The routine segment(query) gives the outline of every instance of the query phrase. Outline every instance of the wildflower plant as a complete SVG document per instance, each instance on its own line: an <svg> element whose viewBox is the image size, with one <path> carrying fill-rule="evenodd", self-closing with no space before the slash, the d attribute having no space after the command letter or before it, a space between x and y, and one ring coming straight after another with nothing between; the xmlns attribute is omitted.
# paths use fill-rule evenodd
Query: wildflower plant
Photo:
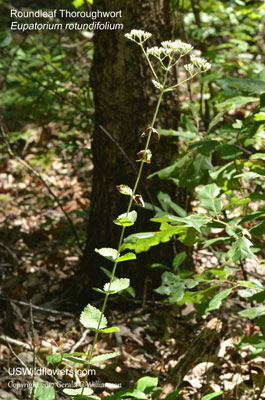
<svg viewBox="0 0 265 400"><path fill-rule="evenodd" d="M102 308L98 309L89 304L85 308L81 314L80 321L85 328L94 331L94 339L92 344L87 353L69 354L57 355L49 356L48 361L53 362L57 362L63 359L77 363L82 364L86 366L86 374L81 389L65 389L64 392L74 398L91 399L100 399L93 394L92 388L87 388L87 382L91 365L105 361L118 356L118 352L108 353L94 357L98 335L119 331L119 327L107 327L108 323L104 314L109 296L115 294L128 288L130 284L130 280L126 278L116 279L115 274L118 263L136 259L135 253L131 252L121 254L125 230L136 222L137 218L137 212L132 209L133 202L144 205L144 202L141 195L136 193L143 168L145 163L151 163L152 154L149 145L153 135L155 139L159 139L159 135L154 127L164 92L172 91L185 82L192 79L197 75L210 69L211 65L205 60L191 55L190 58L191 63L183 66L187 73L187 78L172 86L167 86L168 76L171 69L175 66L179 65L183 57L188 55L193 50L193 46L179 40L162 42L160 47L157 46L145 49L144 44L151 37L151 33L140 30L133 29L130 33L125 34L126 38L134 42L140 46L152 71L154 77L153 84L159 90L159 94L151 125L142 133L142 137L146 137L146 141L145 148L137 153L139 164L139 171L134 185L132 189L125 184L118 185L117 188L120 193L129 197L129 200L126 212L118 216L113 222L121 227L121 233L117 249L109 248L94 249L99 255L109 260L113 265L110 281L105 284L103 289L97 288L95 290L103 294L104 298ZM152 63L152 57L158 59L163 73L163 79L160 81Z"/></svg>

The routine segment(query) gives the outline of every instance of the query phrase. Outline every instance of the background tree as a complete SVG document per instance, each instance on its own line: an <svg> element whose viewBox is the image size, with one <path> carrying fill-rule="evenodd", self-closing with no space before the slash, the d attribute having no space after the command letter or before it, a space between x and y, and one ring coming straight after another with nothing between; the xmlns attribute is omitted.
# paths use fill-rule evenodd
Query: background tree
<svg viewBox="0 0 265 400"><path fill-rule="evenodd" d="M136 172L135 154L142 148L140 134L147 128L154 110L155 94L155 89L151 82L152 77L141 52L125 39L124 34L132 29L143 29L152 33L149 46L158 44L161 40L167 40L172 38L169 1L119 1L98 0L94 2L94 9L105 10L122 10L122 18L113 22L124 24L124 31L96 31L94 37L94 59L91 74L91 83L94 95L95 109L95 124L92 147L94 167L93 176L93 185L91 201L91 211L88 228L87 241L82 264L83 275L95 282L99 279L99 264L102 260L94 252L94 247L117 246L119 231L112 222L124 209L123 201L115 186L125 183L129 185L134 181ZM162 138L160 142L152 141L151 148L155 146L155 157L150 167L145 169L145 175L168 164L171 158L173 149L170 139ZM177 99L171 93L166 95L160 114L160 126L164 128L172 128L177 126L179 116ZM144 265L151 262L149 252L148 259L142 254L140 258L136 269L132 262L131 277L133 286L137 287L137 283L141 281L141 289L143 280L148 276L148 269L143 269ZM153 180L140 186L141 193L146 201L155 201L156 195L161 188L161 182ZM158 252L151 252L151 260L159 262L171 262L173 254L172 246L162 245ZM137 230L147 231L151 229L148 220L150 212L139 209L138 223ZM160 273L157 282L152 270L153 288L159 282ZM119 147L125 151L126 158ZM168 184L167 191L172 191Z"/></svg>

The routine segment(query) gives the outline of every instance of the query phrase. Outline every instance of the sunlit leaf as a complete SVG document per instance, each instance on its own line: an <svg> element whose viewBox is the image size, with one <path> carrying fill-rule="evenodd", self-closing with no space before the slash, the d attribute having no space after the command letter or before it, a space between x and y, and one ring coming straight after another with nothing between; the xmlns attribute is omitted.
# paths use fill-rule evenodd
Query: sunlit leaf
<svg viewBox="0 0 265 400"><path fill-rule="evenodd" d="M254 153L256 154L252 154L250 157L251 160L261 159L265 160L265 153ZM263 113L264 114L265 116L265 113ZM264 118L265 120L265 117Z"/></svg>
<svg viewBox="0 0 265 400"><path fill-rule="evenodd" d="M103 333L111 333L118 332L121 330L117 327L109 327L111 328L100 329L100 332Z"/></svg>
<svg viewBox="0 0 265 400"><path fill-rule="evenodd" d="M137 218L137 212L133 210L134 211L129 212L128 214L126 213L119 215L118 218L113 221L116 225L126 226L130 226L133 225Z"/></svg>
<svg viewBox="0 0 265 400"><path fill-rule="evenodd" d="M250 319L253 319L259 317L263 315L265 315L265 306L258 306L256 307L252 307L239 312L239 315L246 317Z"/></svg>
<svg viewBox="0 0 265 400"><path fill-rule="evenodd" d="M118 352L115 352L111 353L106 353L92 358L91 363L91 364L95 364L106 361L110 359L114 358L120 355L120 353Z"/></svg>
<svg viewBox="0 0 265 400"><path fill-rule="evenodd" d="M95 307L88 304L84 309L81 314L80 319L81 324L86 328L91 329L97 329L100 319L101 315L101 311ZM107 320L103 314L100 324L99 329L104 329L107 325Z"/></svg>
<svg viewBox="0 0 265 400"><path fill-rule="evenodd" d="M222 206L222 201L220 197L217 196L220 194L220 189L217 185L213 183L213 184L206 185L202 187L202 188L198 190L198 199L200 200L201 206L207 210L210 214L216 217L218 217L220 213Z"/></svg>
<svg viewBox="0 0 265 400"><path fill-rule="evenodd" d="M63 359L76 363L81 364L88 365L92 364L90 363L86 360L76 357L70 354L64 353Z"/></svg>
<svg viewBox="0 0 265 400"><path fill-rule="evenodd" d="M145 393L136 389L131 389L133 390L129 390L125 392L125 393L121 395L122 399L124 397L132 397L140 400L144 400L148 399L148 398Z"/></svg>
<svg viewBox="0 0 265 400"><path fill-rule="evenodd" d="M115 261L118 258L119 254L117 250L112 248L105 248L97 249L96 247L95 251L105 258L111 261Z"/></svg>
<svg viewBox="0 0 265 400"><path fill-rule="evenodd" d="M206 312L218 309L220 306L223 300L228 297L231 292L232 292L232 288L228 288L230 289L226 289L220 292L211 299L205 311Z"/></svg>
<svg viewBox="0 0 265 400"><path fill-rule="evenodd" d="M145 392L146 389L156 387L158 384L158 378L151 377L147 376L146 376L139 379L138 380L135 386L135 388L143 392Z"/></svg>
<svg viewBox="0 0 265 400"><path fill-rule="evenodd" d="M120 185L118 185L116 186L118 190L120 193L125 195L132 196L132 192L133 193L131 188L129 186L122 184Z"/></svg>
<svg viewBox="0 0 265 400"><path fill-rule="evenodd" d="M231 248L229 249L228 256L231 257L234 262L236 262L242 258L256 259L256 255L252 252L251 248L252 244L251 241L244 236L242 236L232 244Z"/></svg>
<svg viewBox="0 0 265 400"><path fill-rule="evenodd" d="M221 394L226 393L222 390L220 391L208 394L204 396L203 396L201 400L210 400L217 397L223 395Z"/></svg>
<svg viewBox="0 0 265 400"><path fill-rule="evenodd" d="M116 261L119 262L129 261L132 260L136 259L136 255L134 253L130 252L128 253L127 253L118 257Z"/></svg>
<svg viewBox="0 0 265 400"><path fill-rule="evenodd" d="M111 287L109 283L106 283L104 286L104 291L106 292L110 291L111 292L116 293L120 291L124 290L130 286L130 280L126 278L121 278L116 280L111 283Z"/></svg>
<svg viewBox="0 0 265 400"><path fill-rule="evenodd" d="M62 354L60 353L54 353L56 354L53 354L46 356L47 363L48 362L52 364L61 363L62 359Z"/></svg>

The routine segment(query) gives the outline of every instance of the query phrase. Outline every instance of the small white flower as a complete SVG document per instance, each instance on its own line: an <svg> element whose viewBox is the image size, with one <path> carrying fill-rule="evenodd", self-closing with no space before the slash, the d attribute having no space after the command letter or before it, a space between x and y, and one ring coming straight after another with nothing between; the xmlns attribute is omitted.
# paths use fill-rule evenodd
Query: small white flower
<svg viewBox="0 0 265 400"><path fill-rule="evenodd" d="M144 30L140 30L133 29L130 33L126 33L125 36L127 38L137 43L137 44L141 44L145 42L146 40L152 36L151 33L143 31Z"/></svg>
<svg viewBox="0 0 265 400"><path fill-rule="evenodd" d="M182 57L193 49L193 46L180 40L173 41L169 40L170 41L165 41L161 43L164 48L167 49L172 49L175 53L175 51L179 52Z"/></svg>
<svg viewBox="0 0 265 400"><path fill-rule="evenodd" d="M189 74L192 75L193 75L194 71L194 64L185 64L184 67Z"/></svg>
<svg viewBox="0 0 265 400"><path fill-rule="evenodd" d="M203 72L205 72L211 68L211 65L206 59L192 55L190 56L192 64Z"/></svg>
<svg viewBox="0 0 265 400"><path fill-rule="evenodd" d="M166 49L162 47L155 46L151 48L149 48L147 49L146 54L149 55L147 56L152 55L158 58L159 59L164 58L172 53L172 50L170 49Z"/></svg>

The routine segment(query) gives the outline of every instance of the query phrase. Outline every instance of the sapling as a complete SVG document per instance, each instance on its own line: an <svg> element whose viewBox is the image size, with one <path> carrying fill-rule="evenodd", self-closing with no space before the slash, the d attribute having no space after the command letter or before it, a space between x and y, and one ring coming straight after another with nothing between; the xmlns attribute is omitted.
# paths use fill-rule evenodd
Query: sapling
<svg viewBox="0 0 265 400"><path fill-rule="evenodd" d="M104 314L109 296L128 288L130 284L130 280L126 278L116 279L115 274L118 263L136 259L136 255L131 252L122 255L121 253L124 236L126 228L134 224L137 218L136 210L132 210L133 201L144 206L144 202L141 195L136 193L144 165L151 162L152 154L149 146L152 136L159 139L159 135L154 127L164 92L172 91L185 82L190 80L200 73L205 72L211 68L211 65L204 59L191 54L189 63L183 66L186 71L186 77L181 81L171 86L167 86L168 75L173 67L179 67L181 60L193 50L193 46L180 40L172 41L163 41L159 48L157 46L145 49L144 44L151 36L151 33L135 29L125 35L125 37L140 46L151 69L154 78L152 81L159 94L151 125L142 133L142 137L146 137L145 147L137 153L139 164L139 170L136 180L132 189L124 183L116 187L121 194L129 196L128 206L126 212L118 216L113 222L121 227L120 237L117 249L109 248L94 249L98 254L111 261L113 264L110 281L104 285L103 289L94 289L105 295L101 310L89 304L85 308L81 314L80 319L81 324L86 328L95 331L94 340L87 354L84 353L86 360L76 357L76 354L63 354L62 358L82 364L86 365L86 374L81 388L76 390L74 389L65 389L65 393L74 396L84 399L98 399L98 397L93 395L93 391L87 387L87 383L90 366L97 363L113 358L119 355L117 352L104 354L99 356L93 357L96 346L98 335L101 333L108 333L120 331L117 327L107 327L107 320ZM162 80L159 79L152 61L152 57L157 59L163 72L163 76Z"/></svg>

